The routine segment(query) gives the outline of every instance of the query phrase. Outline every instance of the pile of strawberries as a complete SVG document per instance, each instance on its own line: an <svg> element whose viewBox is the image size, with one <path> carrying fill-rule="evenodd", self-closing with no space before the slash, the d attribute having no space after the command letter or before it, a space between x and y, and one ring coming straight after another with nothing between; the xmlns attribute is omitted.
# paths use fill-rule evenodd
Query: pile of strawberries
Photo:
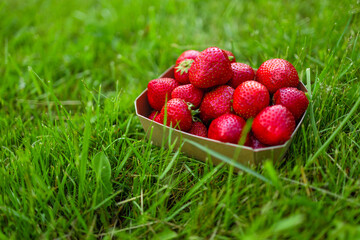
<svg viewBox="0 0 360 240"><path fill-rule="evenodd" d="M309 102L304 92L297 89L299 82L298 73L292 64L283 59L273 59L264 61L255 73L254 69L248 65L236 61L235 57L231 52L215 47L210 47L201 52L190 50L183 52L176 61L174 72L174 78L162 78L151 80L148 84L148 101L153 110L149 118L161 124L165 123L169 126L202 137L207 137L215 140L237 144L241 142L250 147L257 148L282 144L289 140L298 122L308 107ZM250 131L245 128L248 119L253 119Z"/></svg>

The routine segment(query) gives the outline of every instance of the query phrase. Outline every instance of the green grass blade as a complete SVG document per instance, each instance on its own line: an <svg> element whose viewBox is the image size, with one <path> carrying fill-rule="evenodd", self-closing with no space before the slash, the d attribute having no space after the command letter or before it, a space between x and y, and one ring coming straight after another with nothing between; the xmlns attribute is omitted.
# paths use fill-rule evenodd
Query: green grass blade
<svg viewBox="0 0 360 240"><path fill-rule="evenodd" d="M337 136L344 126L355 113L360 104L360 98L358 98L356 102L350 111L347 115L339 125L336 129L326 141L316 152L312 157L306 164L306 166L308 166L316 160L319 156L321 154L325 151L330 144L335 138Z"/></svg>

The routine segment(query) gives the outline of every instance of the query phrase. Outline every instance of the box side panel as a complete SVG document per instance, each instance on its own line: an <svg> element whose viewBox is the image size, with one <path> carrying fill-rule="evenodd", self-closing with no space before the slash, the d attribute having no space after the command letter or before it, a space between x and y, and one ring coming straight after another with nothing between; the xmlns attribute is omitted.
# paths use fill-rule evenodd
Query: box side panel
<svg viewBox="0 0 360 240"><path fill-rule="evenodd" d="M300 81L297 88L302 91L304 92L308 92L307 87L306 89L305 85L301 82Z"/></svg>
<svg viewBox="0 0 360 240"><path fill-rule="evenodd" d="M255 152L255 163L258 164L262 164L264 161L269 160L273 161L273 163L277 162L282 160L291 143L292 140L290 139L285 145L279 148L271 148L267 150L259 151Z"/></svg>
<svg viewBox="0 0 360 240"><path fill-rule="evenodd" d="M146 90L136 99L135 103L136 113L139 117L139 115L146 117L149 116L152 110L150 104L148 103L147 94L147 90Z"/></svg>
<svg viewBox="0 0 360 240"><path fill-rule="evenodd" d="M185 138L193 141L212 150L221 154L231 159L235 157L236 161L244 165L251 165L255 164L254 159L254 152L251 150L245 149L240 146L235 146L218 142L213 141L209 141L205 139L185 135ZM187 142L186 141L182 149L187 152L192 156L196 158L201 158L204 162L208 156L207 152L200 149ZM211 158L217 162L223 162L223 160L212 156ZM237 154L237 156L233 155Z"/></svg>
<svg viewBox="0 0 360 240"><path fill-rule="evenodd" d="M182 152L189 156L193 157L202 161L206 161L209 156L207 152L200 149L196 147L190 143L184 140L188 139L219 153L232 159L236 153L239 154L236 161L245 165L250 165L255 164L254 159L254 152L248 149L244 149L240 146L231 145L215 141L212 141L194 136L186 134L184 134L179 131L171 130L167 127L165 127L147 119L148 118L139 117L140 121L143 126L146 133L147 139L151 138L151 140L154 145L168 147L169 144L173 144L176 140L176 148L177 150L182 143ZM222 162L222 160L215 157L211 157L211 158L215 164Z"/></svg>
<svg viewBox="0 0 360 240"><path fill-rule="evenodd" d="M161 75L160 76L159 78L174 78L174 65L169 68Z"/></svg>

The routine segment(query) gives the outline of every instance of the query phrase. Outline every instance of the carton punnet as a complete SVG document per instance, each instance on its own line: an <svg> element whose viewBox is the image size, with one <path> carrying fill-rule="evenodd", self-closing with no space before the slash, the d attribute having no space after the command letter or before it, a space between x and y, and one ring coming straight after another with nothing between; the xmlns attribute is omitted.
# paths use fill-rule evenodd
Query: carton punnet
<svg viewBox="0 0 360 240"><path fill-rule="evenodd" d="M172 143L176 142L174 150L177 150L182 144L181 151L189 156L205 162L210 155L214 164L218 164L229 158L233 159L237 162L247 166L254 164L258 164L268 159L272 160L274 162L281 160L289 147L293 138L297 132L304 119L306 112L302 116L289 140L282 145L275 146L259 149L252 149L252 148L235 144L219 142L219 141L192 135L188 133L173 129L158 123L147 118L152 110L148 102L146 89L139 95L135 101L135 105L136 113L145 131L148 139L151 135L151 140L154 145L167 147L168 143ZM160 78L169 77L174 79L174 65L161 74ZM302 82L299 82L298 89L304 92L308 91ZM226 157L215 156L214 152L219 153Z"/></svg>

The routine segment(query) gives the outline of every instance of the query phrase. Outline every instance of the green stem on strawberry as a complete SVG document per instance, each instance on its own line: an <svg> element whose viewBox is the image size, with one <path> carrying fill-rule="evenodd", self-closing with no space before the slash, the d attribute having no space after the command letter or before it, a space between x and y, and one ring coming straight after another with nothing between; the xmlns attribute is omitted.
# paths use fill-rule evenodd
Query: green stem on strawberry
<svg viewBox="0 0 360 240"><path fill-rule="evenodd" d="M179 65L175 67L177 73L178 72L180 71L182 75L185 71L185 73L188 73L188 71L191 66L191 64L195 61L192 59L186 59L182 61Z"/></svg>
<svg viewBox="0 0 360 240"><path fill-rule="evenodd" d="M195 116L198 115L200 112L200 110L198 109L194 110L190 110L191 112L193 122L201 122L201 120L197 117Z"/></svg>
<svg viewBox="0 0 360 240"><path fill-rule="evenodd" d="M188 105L188 109L190 110L192 116L192 120L195 122L202 121L198 118L194 116L198 115L200 113L200 109L194 109L195 106L191 103L183 101Z"/></svg>
<svg viewBox="0 0 360 240"><path fill-rule="evenodd" d="M193 122L202 122L200 118L195 116L192 116Z"/></svg>

